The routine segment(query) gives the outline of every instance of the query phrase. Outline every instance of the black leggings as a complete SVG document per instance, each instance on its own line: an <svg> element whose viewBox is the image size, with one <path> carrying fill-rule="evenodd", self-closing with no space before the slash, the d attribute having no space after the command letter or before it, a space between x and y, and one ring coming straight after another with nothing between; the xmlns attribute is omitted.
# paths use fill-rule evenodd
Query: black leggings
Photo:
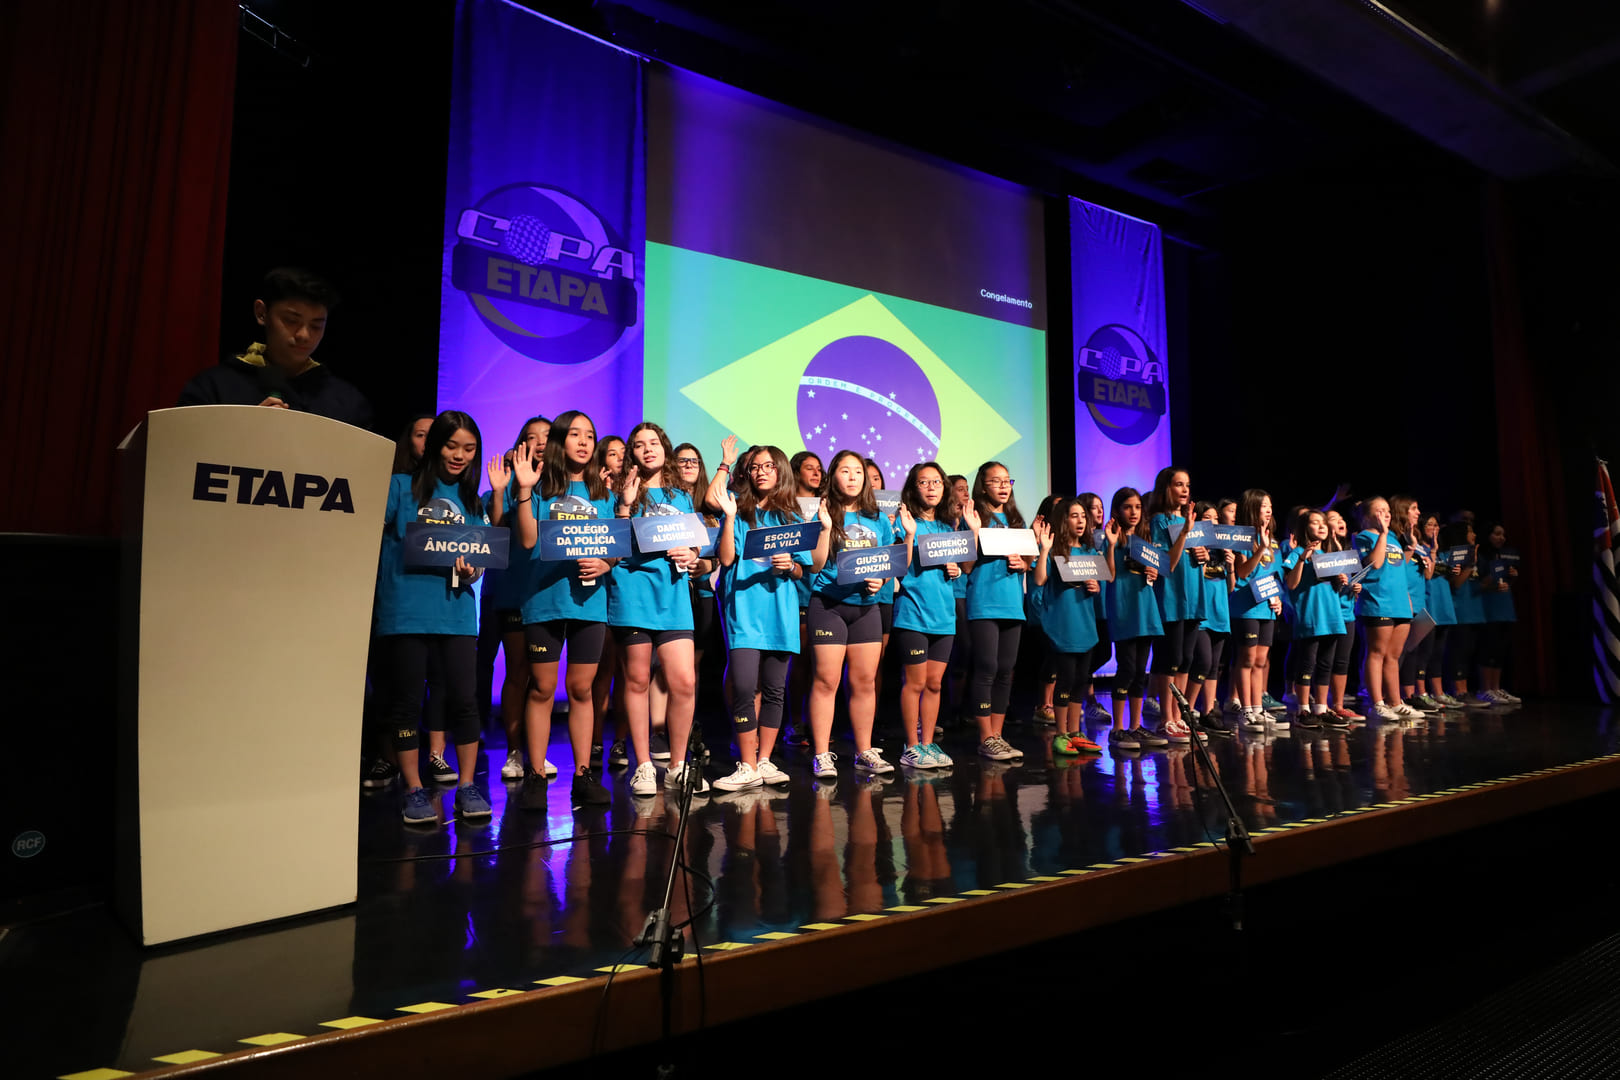
<svg viewBox="0 0 1620 1080"><path fill-rule="evenodd" d="M1112 655L1112 640L1109 630L1109 625L1106 619L1099 618L1096 624L1099 640L1098 644L1091 650L1090 656L1091 674L1095 675L1100 668L1105 665Z"/></svg>
<svg viewBox="0 0 1620 1080"><path fill-rule="evenodd" d="M731 694L734 731L738 733L752 732L761 727L774 730L781 727L785 705L787 675L791 654L785 651L766 651L750 648L737 648L730 651L727 673ZM759 713L756 718L754 699L757 690L761 698Z"/></svg>
<svg viewBox="0 0 1620 1080"><path fill-rule="evenodd" d="M1055 708L1061 708L1070 704L1075 689L1090 684L1092 650L1078 653L1050 652L1049 658L1055 677L1053 700Z"/></svg>
<svg viewBox="0 0 1620 1080"><path fill-rule="evenodd" d="M1449 636L1447 651L1445 655L1445 669L1454 681L1467 681L1470 677L1480 632L1484 624L1468 624L1458 623Z"/></svg>
<svg viewBox="0 0 1620 1080"><path fill-rule="evenodd" d="M457 746L479 742L480 726L475 685L477 638L472 635L404 635L382 636L378 641L384 655L386 716L398 752L407 753L417 750L418 722L422 709L422 690L430 669L430 657L435 657L444 678L446 728Z"/></svg>
<svg viewBox="0 0 1620 1080"><path fill-rule="evenodd" d="M1313 682L1320 686L1329 686L1332 677L1338 675L1348 675L1353 656L1354 646L1354 631L1348 629L1345 633L1318 639L1320 644L1317 654Z"/></svg>
<svg viewBox="0 0 1620 1080"><path fill-rule="evenodd" d="M1499 669L1504 667L1508 656L1512 630L1514 624L1506 622L1487 622L1480 627L1478 654L1478 663L1481 668Z"/></svg>
<svg viewBox="0 0 1620 1080"><path fill-rule="evenodd" d="M1434 666L1433 660L1437 629L1431 629L1429 633L1415 646L1402 657L1400 663L1400 682L1402 686L1414 686L1417 693L1423 693L1423 684Z"/></svg>
<svg viewBox="0 0 1620 1080"><path fill-rule="evenodd" d="M1200 629L1194 634L1189 667L1191 683L1198 684L1212 678L1218 679L1228 634L1229 633Z"/></svg>
<svg viewBox="0 0 1620 1080"><path fill-rule="evenodd" d="M1165 634L1157 643L1153 652L1153 675L1176 676L1190 669L1195 636L1197 632L1197 620L1168 620L1164 622Z"/></svg>
<svg viewBox="0 0 1620 1080"><path fill-rule="evenodd" d="M1140 637L1115 642L1116 668L1112 696L1115 700L1130 697L1141 697L1145 691L1148 675L1148 658L1154 644L1158 639L1150 637Z"/></svg>
<svg viewBox="0 0 1620 1080"><path fill-rule="evenodd" d="M1337 635L1316 637L1294 637L1290 643L1286 660L1286 673L1289 686L1303 685L1308 688L1313 684L1316 674L1322 668L1321 655L1323 651L1331 651L1335 646ZM1302 707L1308 703L1302 700L1298 703Z"/></svg>
<svg viewBox="0 0 1620 1080"><path fill-rule="evenodd" d="M977 717L1006 714L1009 702L1013 677L1023 626L1022 620L1002 619L975 619L968 622L973 662L970 685L971 714Z"/></svg>

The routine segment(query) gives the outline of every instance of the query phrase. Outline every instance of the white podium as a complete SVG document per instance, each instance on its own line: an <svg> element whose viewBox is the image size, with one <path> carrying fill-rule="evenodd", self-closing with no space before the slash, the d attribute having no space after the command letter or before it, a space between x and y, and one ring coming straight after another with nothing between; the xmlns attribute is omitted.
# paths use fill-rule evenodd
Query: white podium
<svg viewBox="0 0 1620 1080"><path fill-rule="evenodd" d="M141 942L152 945L342 905L356 899L359 755L366 658L377 562L394 447L391 441L324 417L265 407L209 406L156 410L120 445L124 501L117 799L117 909Z"/></svg>

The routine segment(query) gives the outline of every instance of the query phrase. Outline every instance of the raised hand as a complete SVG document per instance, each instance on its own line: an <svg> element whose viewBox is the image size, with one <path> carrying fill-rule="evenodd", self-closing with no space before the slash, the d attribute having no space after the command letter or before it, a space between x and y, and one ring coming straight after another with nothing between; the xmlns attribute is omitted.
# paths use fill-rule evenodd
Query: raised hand
<svg viewBox="0 0 1620 1080"><path fill-rule="evenodd" d="M976 509L971 503L962 508L961 513L963 522L973 531L977 531L982 528L982 520Z"/></svg>
<svg viewBox="0 0 1620 1080"><path fill-rule="evenodd" d="M1110 519L1105 527L1105 535L1111 547L1116 546L1121 538L1121 530L1117 519Z"/></svg>
<svg viewBox="0 0 1620 1080"><path fill-rule="evenodd" d="M722 463L728 467L734 466L738 457L740 441L736 435L727 435L722 442Z"/></svg>
<svg viewBox="0 0 1620 1080"><path fill-rule="evenodd" d="M898 520L906 537L913 537L916 532L916 522L914 516L902 503L898 512Z"/></svg>
<svg viewBox="0 0 1620 1080"><path fill-rule="evenodd" d="M1054 541L1053 531L1049 524L1041 517L1036 517L1031 526L1038 544L1043 554L1050 552Z"/></svg>
<svg viewBox="0 0 1620 1080"><path fill-rule="evenodd" d="M737 511L737 506L735 497L728 487L722 487L715 497L715 502L726 518L734 518Z"/></svg>
<svg viewBox="0 0 1620 1080"><path fill-rule="evenodd" d="M827 506L825 498L819 500L817 511L817 519L824 530L829 530L833 527L830 512Z"/></svg>
<svg viewBox="0 0 1620 1080"><path fill-rule="evenodd" d="M626 470L619 495L621 504L628 507L635 502L640 490L640 478L638 469L632 468Z"/></svg>
<svg viewBox="0 0 1620 1080"><path fill-rule="evenodd" d="M491 485L492 492L505 492L512 478L512 469L508 464L504 454L498 454L490 460L487 467L487 472Z"/></svg>
<svg viewBox="0 0 1620 1080"><path fill-rule="evenodd" d="M532 490L537 486L539 475L539 469L531 456L526 453L515 454L511 466L511 472L519 489L524 490Z"/></svg>

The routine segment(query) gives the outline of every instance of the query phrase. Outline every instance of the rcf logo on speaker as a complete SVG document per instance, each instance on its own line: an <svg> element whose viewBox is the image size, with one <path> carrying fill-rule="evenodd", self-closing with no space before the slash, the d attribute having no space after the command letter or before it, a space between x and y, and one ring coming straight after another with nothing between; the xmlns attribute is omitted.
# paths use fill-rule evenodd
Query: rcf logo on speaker
<svg viewBox="0 0 1620 1080"><path fill-rule="evenodd" d="M629 327L636 325L639 305L636 258L617 230L582 200L558 188L532 183L514 183L495 189L459 215L452 258L452 284L467 294L487 329L515 351L546 363L572 364L587 362L612 350Z"/></svg>
<svg viewBox="0 0 1620 1080"><path fill-rule="evenodd" d="M294 473L290 487L282 471L235 465L198 462L196 466L192 499L199 501L230 502L234 479L234 501L240 504L297 509L309 508L354 514L354 508L349 481L342 477L327 478L318 474Z"/></svg>
<svg viewBox="0 0 1620 1080"><path fill-rule="evenodd" d="M42 853L46 845L46 839L43 833L37 830L26 830L15 837L11 845L11 852L15 857L27 859Z"/></svg>
<svg viewBox="0 0 1620 1080"><path fill-rule="evenodd" d="M1085 407L1101 432L1110 440L1125 445L1140 443L1156 430L1165 412L1166 398L1162 364L1138 333L1123 325L1108 324L1095 331L1079 351L1076 361L1076 400Z"/></svg>

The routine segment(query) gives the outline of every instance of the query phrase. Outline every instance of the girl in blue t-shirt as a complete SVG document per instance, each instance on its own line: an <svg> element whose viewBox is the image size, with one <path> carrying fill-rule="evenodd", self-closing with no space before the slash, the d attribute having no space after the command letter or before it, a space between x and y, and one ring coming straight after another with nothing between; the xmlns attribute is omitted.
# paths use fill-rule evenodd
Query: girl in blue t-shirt
<svg viewBox="0 0 1620 1080"><path fill-rule="evenodd" d="M1243 710L1243 725L1246 729L1264 731L1266 724L1266 713L1263 703L1266 687L1265 674L1274 637L1276 616L1281 612L1281 599L1274 597L1242 607L1234 606L1231 612L1237 649L1234 677ZM1272 501L1268 493L1260 489L1246 489L1238 502L1235 523L1255 529L1254 545L1250 553L1239 558L1234 568L1235 588L1240 589L1280 571L1280 550L1273 536L1274 524Z"/></svg>
<svg viewBox="0 0 1620 1080"><path fill-rule="evenodd" d="M808 701L815 656L811 641L807 615L811 594L811 575L795 581L799 610L799 630L800 646L797 656L790 663L788 700L789 708L781 738L785 745L804 748L810 746ZM789 461L795 484L795 501L810 499L820 500L825 471L821 459L813 452L805 450L794 454ZM798 502L802 514L807 504Z"/></svg>
<svg viewBox="0 0 1620 1080"><path fill-rule="evenodd" d="M1341 574L1319 578L1311 556L1325 550L1330 535L1324 512L1310 509L1296 518L1292 549L1285 560L1285 582L1294 612L1293 635L1287 658L1287 677L1295 696L1291 723L1305 729L1319 729L1329 720L1331 653L1345 626L1337 591L1348 583L1348 575ZM1328 664L1323 664L1324 650L1330 654Z"/></svg>
<svg viewBox="0 0 1620 1080"><path fill-rule="evenodd" d="M1407 592L1414 619L1425 610L1427 599L1427 584L1434 571L1433 551L1422 543L1418 526L1422 515L1417 499L1407 494L1391 497L1392 532L1403 549ZM1421 713L1439 713L1442 707L1439 702L1427 696L1425 684L1429 673L1429 660L1434 644L1432 629L1413 645L1409 630L1408 644L1400 659L1400 691L1403 701L1411 710Z"/></svg>
<svg viewBox="0 0 1620 1080"><path fill-rule="evenodd" d="M980 734L979 755L990 760L1021 761L1024 755L1001 736L1024 622L1024 577L1029 565L1025 556L978 556L970 567L967 588L967 615L973 650L970 701ZM992 461L981 464L973 483L971 504L963 509L963 519L978 541L981 530L1001 528L1022 529L1026 525L1014 498L1014 481L1003 464Z"/></svg>
<svg viewBox="0 0 1620 1080"><path fill-rule="evenodd" d="M1465 702L1469 707L1490 707L1495 704L1481 692L1470 698L1468 683L1471 677L1480 636L1485 627L1485 613L1480 581L1477 540L1472 524L1466 519L1450 523L1441 530L1441 544L1446 548L1466 545L1471 550L1452 582L1452 597L1457 623L1449 637L1444 666L1451 677L1454 697Z"/></svg>
<svg viewBox="0 0 1620 1080"><path fill-rule="evenodd" d="M881 698L883 659L886 655L893 629L893 611L898 579L891 578L886 580L878 595L877 600L882 630L879 666L874 678L875 692ZM873 492L885 490L884 476L881 468L870 458L864 458L863 463ZM895 525L894 517L890 517L891 528Z"/></svg>
<svg viewBox="0 0 1620 1080"><path fill-rule="evenodd" d="M1099 702L1096 695L1096 673L1113 657L1113 645L1108 620L1108 593L1110 582L1100 582L1100 591L1092 597L1098 634L1098 645L1092 650L1089 689L1082 703L1082 719L1093 724L1112 724L1112 713ZM1100 495L1093 492L1083 492L1077 498L1088 511L1087 531L1092 538L1092 550L1101 555L1106 545L1104 530L1108 519L1108 507Z"/></svg>
<svg viewBox="0 0 1620 1080"><path fill-rule="evenodd" d="M726 675L738 760L733 773L714 782L723 792L788 783L788 776L770 760L784 714L789 659L799 649L797 583L825 566L830 542L830 518L824 520L814 549L776 554L766 558L743 558L749 531L801 522L794 478L786 455L776 446L753 446L742 459L742 493L733 496L728 479L737 458L737 438L729 435L722 444L722 466L707 489L707 500L724 514L717 547L728 654Z"/></svg>
<svg viewBox="0 0 1620 1080"><path fill-rule="evenodd" d="M1516 613L1511 589L1518 576L1516 567L1500 558L1506 544L1505 528L1499 524L1490 524L1483 531L1477 562L1481 569L1481 589L1485 623L1481 641L1479 664L1480 684L1479 693L1497 705L1513 705L1521 703L1520 698L1504 690L1501 685L1502 671L1508 656Z"/></svg>
<svg viewBox="0 0 1620 1080"><path fill-rule="evenodd" d="M601 520L611 514L610 494L592 463L598 446L593 421L581 411L567 411L556 418L538 468L520 456L513 464L518 539L529 557L524 589L519 599L529 677L525 718L529 764L516 804L524 809L545 809L547 795L546 772L534 763L544 762L561 659L566 644L568 666L564 684L569 703L568 730L574 757L571 805L605 805L610 798L591 765L591 742L595 725L593 689L606 637L607 598L605 585L612 563L599 558L555 562L539 558L539 520Z"/></svg>
<svg viewBox="0 0 1620 1080"><path fill-rule="evenodd" d="M1219 728L1218 685L1227 642L1231 632L1229 602L1234 579L1235 553L1229 549L1216 549L1208 552L1205 560L1197 570L1202 597L1198 627L1191 652L1188 697L1208 727ZM1214 524L1220 523L1217 503L1198 502L1193 509L1194 520Z"/></svg>
<svg viewBox="0 0 1620 1080"><path fill-rule="evenodd" d="M1181 717L1178 704L1168 688L1172 681L1184 695L1187 688L1188 672L1203 592L1198 567L1207 557L1207 549L1184 550L1185 529L1191 522L1190 473L1180 467L1172 466L1160 470L1144 511L1150 526L1150 537L1154 545L1167 550L1166 571L1155 581L1154 592L1160 606L1165 636L1156 644L1153 656L1153 682L1160 709L1159 733L1176 743L1190 742L1191 729Z"/></svg>
<svg viewBox="0 0 1620 1080"><path fill-rule="evenodd" d="M955 607L954 584L963 574L957 561L925 567L914 549L905 577L901 579L894 607L894 644L903 666L904 681L899 699L906 746L900 763L914 769L946 768L955 762L935 742L944 674L950 658L955 636ZM915 537L954 531L957 512L954 494L940 465L930 461L911 467L901 491L901 504L915 522Z"/></svg>
<svg viewBox="0 0 1620 1080"><path fill-rule="evenodd" d="M506 660L501 692L501 719L506 734L507 756L499 774L506 780L521 780L525 774L523 753L525 708L529 676L520 606L527 592L529 561L521 558L514 505L517 494L512 476L513 460L520 455L529 459L537 469L551 429L551 420L537 415L524 423L511 449L489 461L487 472L492 485L486 499L492 524L506 526L513 535L508 549L513 557L506 569L486 572L481 592L480 665L484 663L484 639L493 629ZM545 775L555 775L555 768L548 767Z"/></svg>
<svg viewBox="0 0 1620 1080"><path fill-rule="evenodd" d="M480 574L459 555L454 567L405 567L403 545L408 524L449 525L488 524L478 493L481 436L471 416L451 410L436 417L426 439L424 453L413 474L395 474L389 489L376 595L377 631L388 680L385 713L394 735L405 787L404 818L408 824L434 824L437 810L423 789L417 757L417 727L431 655L444 677L447 728L456 745L460 783L455 796L456 814L464 819L487 818L492 812L486 795L473 784L480 728L475 684L478 607L471 585Z"/></svg>
<svg viewBox="0 0 1620 1080"><path fill-rule="evenodd" d="M665 776L666 786L677 787L688 779L686 753L695 711L694 621L688 577L699 561L697 546L681 546L664 551L640 552L618 561L612 570L606 620L622 652L624 671L623 701L637 765L630 782L633 794L650 796L656 793L656 772L650 756L650 719L649 688L655 650L668 687L667 728L671 762ZM622 518L660 517L696 513L692 495L681 483L668 437L660 426L645 419L629 432L627 465L617 494L616 515ZM706 793L708 786L700 771L692 781L695 793Z"/></svg>
<svg viewBox="0 0 1620 1080"><path fill-rule="evenodd" d="M1124 749L1169 745L1166 737L1147 730L1142 724L1142 699L1147 684L1149 654L1163 632L1162 618L1153 586L1159 575L1156 569L1130 556L1130 542L1133 536L1151 544L1150 526L1142 511L1142 500L1136 488L1122 487L1113 495L1111 519L1105 529L1107 559L1112 575L1108 594L1109 624L1115 647L1116 671L1112 692L1114 726L1109 735L1110 747Z"/></svg>
<svg viewBox="0 0 1620 1080"><path fill-rule="evenodd" d="M968 706L969 677L972 667L972 643L968 628L967 603L967 575L965 571L952 581L954 605L956 611L952 657L949 665L953 723L947 726L964 726L969 723L971 712ZM947 479L955 500L956 518L952 527L959 530L965 528L960 516L962 509L971 505L971 484L962 474L950 474Z"/></svg>
<svg viewBox="0 0 1620 1080"><path fill-rule="evenodd" d="M1445 549L1441 542L1441 524L1436 513L1424 513L1419 522L1419 535L1434 557L1434 570L1425 584L1425 606L1435 623L1430 635L1433 639L1427 659L1428 685L1419 688L1443 708L1449 710L1463 709L1466 703L1444 692L1443 679L1446 652L1451 631L1457 622L1452 586L1461 576L1461 567L1442 564L1441 559Z"/></svg>
<svg viewBox="0 0 1620 1080"><path fill-rule="evenodd" d="M1346 700L1350 669L1352 665L1355 639L1355 601L1361 590L1361 583L1338 587L1337 593L1345 629L1330 646L1324 644L1319 651L1318 671L1330 679L1329 723L1337 727L1346 727L1365 718L1349 708ZM1343 551L1351 547L1347 522L1337 510L1328 510L1325 515L1329 536L1323 547L1328 551Z"/></svg>
<svg viewBox="0 0 1620 1080"><path fill-rule="evenodd" d="M592 683L593 725L590 752L593 760L601 758L604 742L610 744L613 752L610 763L615 766L628 765L628 757L622 738L618 738L614 711L622 712L622 680L620 656L617 644L610 633L605 632L596 675ZM626 451L624 440L616 435L598 437L596 449L587 468L602 481L603 489L607 492L610 511L616 503L616 488L623 474ZM661 744L654 738L651 752L655 761L667 761L667 741Z"/></svg>
<svg viewBox="0 0 1620 1080"><path fill-rule="evenodd" d="M1082 725L1083 701L1091 680L1091 651L1098 646L1094 599L1100 592L1100 582L1094 579L1076 583L1064 582L1054 564L1054 559L1097 554L1090 529L1088 507L1078 498L1063 498L1055 503L1050 514L1053 524L1042 518L1033 525L1040 549L1032 574L1036 588L1034 609L1051 646L1054 676L1053 693L1055 732L1052 745L1054 754L1065 756L1100 752L1100 747L1085 736Z"/></svg>
<svg viewBox="0 0 1620 1080"><path fill-rule="evenodd" d="M1415 720L1423 714L1407 706L1400 698L1399 660L1408 636L1412 614L1404 549L1392 531L1393 512L1387 499L1376 496L1363 503L1363 528L1353 540L1364 567L1372 567L1362 580L1363 589L1356 602L1356 617L1362 633L1365 656L1362 691L1369 705L1369 714L1384 720Z"/></svg>
<svg viewBox="0 0 1620 1080"><path fill-rule="evenodd" d="M882 629L876 601L885 579L872 579L850 584L839 584L835 557L844 550L887 546L897 541L887 517L879 512L860 453L846 449L834 456L825 478L822 494L830 535L827 564L814 577L807 617L815 651L814 679L810 699L814 774L819 778L836 778L836 757L829 748L839 678L847 660L849 713L856 751L855 769L867 773L889 773L894 768L871 743L876 704L875 677L881 646ZM901 514L908 543L916 525L908 513Z"/></svg>

